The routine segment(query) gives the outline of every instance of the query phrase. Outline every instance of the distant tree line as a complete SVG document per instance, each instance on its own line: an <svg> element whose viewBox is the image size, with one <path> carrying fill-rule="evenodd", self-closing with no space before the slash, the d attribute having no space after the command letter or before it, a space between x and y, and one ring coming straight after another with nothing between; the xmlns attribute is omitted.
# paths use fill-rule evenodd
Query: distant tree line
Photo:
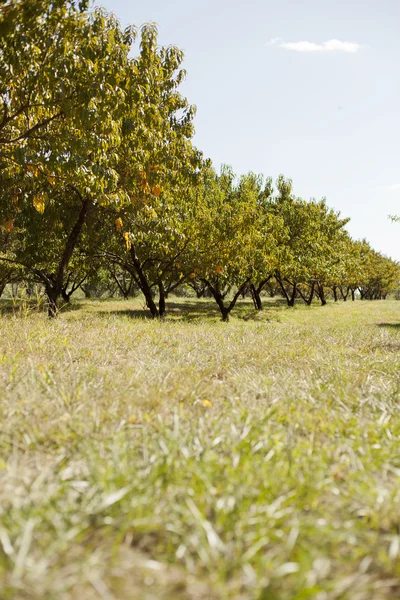
<svg viewBox="0 0 400 600"><path fill-rule="evenodd" d="M316 299L325 305L328 294L337 299L381 299L397 288L400 277L399 264L372 249L366 241L353 241L345 228L348 221L328 207L325 200L305 200L294 195L291 181L281 175L276 182L250 172L238 178L228 166L217 173L192 142L195 109L178 90L186 74L182 67L183 53L175 47L158 46L156 26L144 25L139 32L133 27L122 29L117 18L101 9L89 10L86 0L6 0L0 10L0 295L8 284L40 285L45 292L49 315L55 317L60 306L80 288L89 296L104 293L129 296L140 291L153 318L165 315L167 294L190 287L198 296L209 295L216 303L225 321L240 296L250 295L256 309L262 310L262 293L283 295L289 307L299 300L309 304Z"/></svg>

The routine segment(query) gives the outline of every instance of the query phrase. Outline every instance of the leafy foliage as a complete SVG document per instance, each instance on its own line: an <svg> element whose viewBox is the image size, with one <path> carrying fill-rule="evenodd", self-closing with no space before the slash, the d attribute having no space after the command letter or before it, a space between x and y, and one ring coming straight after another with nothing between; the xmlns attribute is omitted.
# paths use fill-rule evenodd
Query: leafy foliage
<svg viewBox="0 0 400 600"><path fill-rule="evenodd" d="M108 288L110 281L125 296L132 289L140 289L153 316L164 316L167 294L185 284L212 294L226 321L239 296L251 293L256 309L262 309L261 293L264 289L279 290L291 307L299 297L310 305L316 295L324 305L330 289L335 299L359 296L364 299L385 297L399 285L399 265L371 249L366 242L353 242L345 229L347 221L327 206L326 201L306 200L294 196L292 182L281 175L274 186L271 179L251 173L238 177L226 165L218 175L193 145L195 107L179 92L185 75L182 50L157 45L157 26L148 23L141 28L139 51L135 49L136 27L122 29L117 18L101 9L89 10L87 1L61 0L5 0L0 7L0 259L1 266L0 287L17 277L41 283L47 296L50 316L56 316L60 297L65 301L87 280L95 282L98 269Z"/></svg>

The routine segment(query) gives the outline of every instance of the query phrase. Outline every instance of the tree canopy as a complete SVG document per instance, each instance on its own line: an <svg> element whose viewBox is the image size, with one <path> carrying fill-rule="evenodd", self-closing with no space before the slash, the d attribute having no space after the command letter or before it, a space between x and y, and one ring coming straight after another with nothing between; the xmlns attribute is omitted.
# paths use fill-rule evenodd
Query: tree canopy
<svg viewBox="0 0 400 600"><path fill-rule="evenodd" d="M280 292L290 307L299 299L310 305L316 296L324 305L327 297L373 299L384 298L399 285L399 264L372 249L366 241L353 241L345 228L349 220L327 206L326 200L307 200L295 196L291 180L281 175L274 185L271 179L250 172L239 177L226 165L218 173L193 144L195 108L181 93L180 87L185 77L182 51L173 46L159 46L155 24L122 28L117 18L102 9L89 10L87 0L7 0L0 5L0 292L8 282L26 280L43 285L50 316L56 316L61 298L65 302L86 281L88 290L102 279L111 280L126 297L133 289L142 291L152 317L164 316L167 294L181 287L212 295L226 321L240 295L251 294L256 309L262 309L261 291Z"/></svg>

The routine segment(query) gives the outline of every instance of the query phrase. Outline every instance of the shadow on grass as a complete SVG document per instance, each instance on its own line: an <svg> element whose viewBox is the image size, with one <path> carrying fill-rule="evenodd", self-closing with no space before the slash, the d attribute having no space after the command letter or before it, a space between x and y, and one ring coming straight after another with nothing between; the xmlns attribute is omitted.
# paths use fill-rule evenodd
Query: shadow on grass
<svg viewBox="0 0 400 600"><path fill-rule="evenodd" d="M389 342L385 342L381 343L373 348L373 350L377 350L389 352L400 352L400 343L395 341L391 341ZM383 323L379 323L376 325L380 328L385 328L395 330L400 330L400 322L390 323L385 322Z"/></svg>
<svg viewBox="0 0 400 600"><path fill-rule="evenodd" d="M24 302L18 303L7 299L0 301L0 315L16 315L20 316L32 314L47 314L47 304L45 303L38 304L33 301L31 302ZM59 306L59 315L66 313L82 310L83 306L79 301L61 305Z"/></svg>
<svg viewBox="0 0 400 600"><path fill-rule="evenodd" d="M41 305L36 304L38 303L32 302L18 303L8 299L0 299L0 315L8 316L13 315L22 316L31 314L36 313L41 313L45 311L45 308Z"/></svg>
<svg viewBox="0 0 400 600"><path fill-rule="evenodd" d="M15 312L15 308L12 303L12 302L1 298L0 303L0 314L5 314L3 315L9 314L13 314L11 313Z"/></svg>
<svg viewBox="0 0 400 600"><path fill-rule="evenodd" d="M216 303L211 300L204 300L180 299L172 298L167 300L165 321L171 321L190 322L207 319L219 320L221 315ZM144 307L140 309L134 306L124 306L122 302L114 306L110 301L97 300L91 306L90 302L76 302L76 305L85 312L96 313L97 316L102 316L119 315L136 319L143 319L148 320L152 319L150 311ZM287 306L285 300L275 299L272 301L265 302L264 310L260 311L255 310L252 302L246 299L239 301L231 313L231 317L247 321L276 320L276 313L270 310Z"/></svg>
<svg viewBox="0 0 400 600"><path fill-rule="evenodd" d="M70 303L60 304L60 315L79 312L96 315L98 317L107 317L111 315L119 315L135 319L146 320L152 320L150 312L139 298L132 300L115 299L111 298L81 299L75 298ZM219 320L221 315L217 305L212 299L199 299L170 297L167 301L165 320L170 321L191 322L201 320ZM247 298L239 300L230 315L231 317L246 321L264 321L277 320L275 310L285 308L287 302L282 298L268 298L264 299L262 312L255 310L252 301ZM0 299L0 314L7 315L18 315L38 313L46 313L46 305L38 307L33 303L17 304L8 299Z"/></svg>
<svg viewBox="0 0 400 600"><path fill-rule="evenodd" d="M167 303L165 318L166 321L175 321L188 322L203 319L219 317L220 315L217 307L210 302L198 304L194 303L174 302ZM126 307L115 307L109 306L102 306L99 311L94 307L90 308L89 312L101 317L107 317L111 315L119 315L135 319L148 320L153 320L150 312L147 308L139 309L134 307L130 308ZM84 311L87 306L87 303L80 306Z"/></svg>

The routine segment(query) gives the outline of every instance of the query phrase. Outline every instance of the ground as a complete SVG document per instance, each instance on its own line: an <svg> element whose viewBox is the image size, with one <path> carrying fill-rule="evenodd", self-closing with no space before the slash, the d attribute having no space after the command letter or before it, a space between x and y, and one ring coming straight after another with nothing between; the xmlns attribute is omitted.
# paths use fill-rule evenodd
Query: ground
<svg viewBox="0 0 400 600"><path fill-rule="evenodd" d="M162 323L143 318L142 300L78 302L54 321L26 307L15 313L4 301L0 325L0 595L3 600L181 599L292 600L383 600L400 598L400 417L398 409L400 393L400 301L343 303L290 309L272 300L260 316L243 301L228 324L221 323L211 302L170 299L170 316Z"/></svg>

